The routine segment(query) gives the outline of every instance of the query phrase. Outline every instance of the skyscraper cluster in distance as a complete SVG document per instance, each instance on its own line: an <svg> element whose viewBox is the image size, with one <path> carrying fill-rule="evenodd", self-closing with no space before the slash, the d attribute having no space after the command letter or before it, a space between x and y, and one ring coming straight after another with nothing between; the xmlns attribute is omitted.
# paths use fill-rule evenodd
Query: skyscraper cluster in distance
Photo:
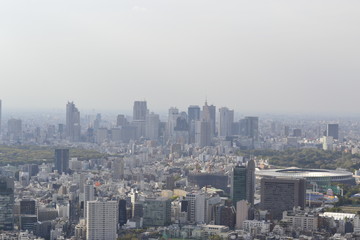
<svg viewBox="0 0 360 240"><path fill-rule="evenodd" d="M356 178L360 173L353 173L343 169L321 169L287 165L293 155L311 152L312 156L324 154L340 154L352 163L360 151L360 137L357 145L357 134L355 124L339 127L339 123L288 118L283 120L266 116L243 116L237 119L234 110L227 107L218 107L205 101L203 106L191 105L184 111L174 107L169 108L167 116L161 116L151 111L146 101L134 101L131 117L123 113L109 115L100 113L84 114L73 101L67 103L62 118L50 116L41 124L33 119L6 118L7 124L2 125L1 134L0 157L9 156L9 161L0 165L0 239L53 239L86 240L170 238L179 239L207 239L212 238L235 239L276 239L304 235L318 239L330 239L335 233L356 235L360 230L360 215L345 213L335 213L327 210L326 205L335 203L346 189L356 189ZM277 164L282 152L290 157L283 166ZM19 160L19 155L26 150L26 160ZM42 160L36 156L46 156Z"/></svg>

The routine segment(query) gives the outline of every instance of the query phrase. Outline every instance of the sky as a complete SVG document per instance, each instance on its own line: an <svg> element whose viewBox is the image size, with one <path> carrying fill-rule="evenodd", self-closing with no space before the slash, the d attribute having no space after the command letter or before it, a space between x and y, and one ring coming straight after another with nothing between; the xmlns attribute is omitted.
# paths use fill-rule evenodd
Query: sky
<svg viewBox="0 0 360 240"><path fill-rule="evenodd" d="M118 111L131 109L134 100L147 100L150 111L163 111L174 105L184 111L190 105L203 105L205 99L218 107L226 106L239 112L253 111L257 112L359 114L360 88L360 0L299 0L295 1L283 0L231 0L225 1L201 0L12 0L0 2L0 98L5 109L65 109L66 101L74 101L79 109L111 110Z"/></svg>

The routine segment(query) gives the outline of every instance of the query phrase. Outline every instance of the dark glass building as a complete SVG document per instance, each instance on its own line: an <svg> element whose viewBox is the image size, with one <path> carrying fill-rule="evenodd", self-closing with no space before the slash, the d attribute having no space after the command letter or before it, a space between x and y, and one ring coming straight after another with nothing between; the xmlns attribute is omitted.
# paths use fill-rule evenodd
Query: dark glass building
<svg viewBox="0 0 360 240"><path fill-rule="evenodd" d="M56 149L55 152L55 170L57 170L59 174L65 173L69 173L69 149Z"/></svg>

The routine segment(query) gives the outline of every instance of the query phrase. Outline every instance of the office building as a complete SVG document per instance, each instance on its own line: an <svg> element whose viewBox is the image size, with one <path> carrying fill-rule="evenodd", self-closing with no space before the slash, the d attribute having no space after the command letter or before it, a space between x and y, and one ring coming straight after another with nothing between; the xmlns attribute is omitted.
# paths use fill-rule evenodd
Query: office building
<svg viewBox="0 0 360 240"><path fill-rule="evenodd" d="M24 230L33 231L35 226L35 224L37 221L36 201L32 199L21 199L20 204L20 215L19 219L20 225L20 229L24 231Z"/></svg>
<svg viewBox="0 0 360 240"><path fill-rule="evenodd" d="M200 107L196 105L192 105L188 107L188 116L189 122L192 121L196 121L200 120Z"/></svg>
<svg viewBox="0 0 360 240"><path fill-rule="evenodd" d="M326 136L331 137L333 137L333 139L338 140L339 138L339 124L327 124Z"/></svg>
<svg viewBox="0 0 360 240"><path fill-rule="evenodd" d="M69 173L69 149L55 149L55 170L57 170L59 174L65 173Z"/></svg>
<svg viewBox="0 0 360 240"><path fill-rule="evenodd" d="M11 177L0 176L0 231L9 231L13 230L14 222L13 210L14 206L14 179L10 178Z"/></svg>
<svg viewBox="0 0 360 240"><path fill-rule="evenodd" d="M122 226L126 224L128 218L127 217L127 201L123 199L120 199L119 202L119 209L118 209L119 211L118 222L120 226Z"/></svg>
<svg viewBox="0 0 360 240"><path fill-rule="evenodd" d="M222 137L232 136L232 131L234 119L234 111L229 109L225 107L223 107L219 109L220 120L219 125L219 136Z"/></svg>
<svg viewBox="0 0 360 240"><path fill-rule="evenodd" d="M299 207L303 209L305 207L306 187L306 179L282 178L261 178L261 209L268 210L273 218L274 219L281 220L283 211L291 210L295 207Z"/></svg>
<svg viewBox="0 0 360 240"><path fill-rule="evenodd" d="M210 136L211 138L215 136L216 136L216 107L213 105L208 105L206 100L204 107L203 105L203 110L201 116L202 114L201 118L203 121L211 123L210 124L210 128L211 136Z"/></svg>
<svg viewBox="0 0 360 240"><path fill-rule="evenodd" d="M116 126L119 127L123 127L127 125L128 123L126 118L125 115L119 114L117 117L117 122Z"/></svg>
<svg viewBox="0 0 360 240"><path fill-rule="evenodd" d="M159 197L161 198L152 199L150 198L145 200L144 204L143 205L143 223L145 227L154 226L152 227L166 226L170 224L171 224L171 200L166 198L163 198Z"/></svg>
<svg viewBox="0 0 360 240"><path fill-rule="evenodd" d="M81 132L80 117L80 113L73 102L68 102L66 106L66 129L65 134L66 132L66 138L70 141L80 141Z"/></svg>
<svg viewBox="0 0 360 240"><path fill-rule="evenodd" d="M135 101L133 107L133 121L135 121L140 120L145 121L147 112L148 112L147 106L147 102L145 101Z"/></svg>
<svg viewBox="0 0 360 240"><path fill-rule="evenodd" d="M145 135L146 138L152 140L158 140L159 138L159 134L160 118L158 114L152 113L150 113L146 115L145 132L146 132Z"/></svg>
<svg viewBox="0 0 360 240"><path fill-rule="evenodd" d="M124 177L124 162L123 158L116 158L118 159L114 159L113 163L112 161L113 178L113 179L118 180L123 179Z"/></svg>
<svg viewBox="0 0 360 240"><path fill-rule="evenodd" d="M95 201L87 201L87 207L86 230L87 228L86 237L87 240L113 240L117 239L117 233L118 211L118 201L111 201L97 200Z"/></svg>
<svg viewBox="0 0 360 240"><path fill-rule="evenodd" d="M231 181L231 196L233 203L234 206L237 206L237 202L241 200L246 200L252 207L254 204L255 178L255 162L252 160L248 161L246 168L245 166L235 166L232 172Z"/></svg>
<svg viewBox="0 0 360 240"><path fill-rule="evenodd" d="M84 185L84 196L83 201L84 215L83 213L85 220L87 217L87 202L95 200L95 190L94 186L90 183L88 183Z"/></svg>
<svg viewBox="0 0 360 240"><path fill-rule="evenodd" d="M10 141L20 141L22 137L22 120L20 119L13 119L13 118L8 120L8 137Z"/></svg>
<svg viewBox="0 0 360 240"><path fill-rule="evenodd" d="M209 122L201 120L195 122L195 144L199 147L211 146L211 126L210 122Z"/></svg>
<svg viewBox="0 0 360 240"><path fill-rule="evenodd" d="M245 136L247 136L251 138L253 138L253 140L257 141L259 137L259 124L258 126L259 118L257 117L252 117L249 116L245 117Z"/></svg>
<svg viewBox="0 0 360 240"><path fill-rule="evenodd" d="M246 220L248 220L248 215L250 206L248 202L245 200L241 200L236 203L236 229L243 229L243 222Z"/></svg>

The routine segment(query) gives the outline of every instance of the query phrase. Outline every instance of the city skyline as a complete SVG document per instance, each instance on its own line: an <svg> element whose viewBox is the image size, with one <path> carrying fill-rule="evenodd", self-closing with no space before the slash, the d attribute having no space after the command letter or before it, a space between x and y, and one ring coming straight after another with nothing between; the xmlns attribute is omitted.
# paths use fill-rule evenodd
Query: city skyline
<svg viewBox="0 0 360 240"><path fill-rule="evenodd" d="M360 73L357 64L360 54L358 45L360 34L356 30L359 17L356 11L360 3L356 1L339 2L323 0L311 3L279 1L231 1L223 4L213 1L200 1L192 2L174 1L170 4L163 1L119 1L110 0L105 3L94 1L79 1L75 3L39 1L31 2L21 0L24 8L11 1L1 3L0 13L1 65L2 63L0 97L4 102L4 109L60 109L65 101L75 101L81 109L96 109L113 108L130 111L133 99L146 100L156 107L155 111L169 109L168 102L182 109L193 103L201 103L207 98L219 107L226 106L235 110L267 112L321 113L346 114L355 112L351 104L360 100L357 90Z"/></svg>

